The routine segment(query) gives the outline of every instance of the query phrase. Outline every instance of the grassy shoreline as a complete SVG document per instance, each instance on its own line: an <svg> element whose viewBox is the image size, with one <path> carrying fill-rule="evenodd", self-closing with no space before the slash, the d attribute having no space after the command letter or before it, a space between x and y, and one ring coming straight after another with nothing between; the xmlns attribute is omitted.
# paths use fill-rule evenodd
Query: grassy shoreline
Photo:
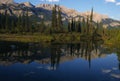
<svg viewBox="0 0 120 81"><path fill-rule="evenodd" d="M47 42L56 41L60 42L69 41L80 41L80 34L72 33L74 34L55 34L51 35L41 34L30 34L32 35L28 34L24 35L18 34L0 34L0 41L5 41L20 42Z"/></svg>
<svg viewBox="0 0 120 81"><path fill-rule="evenodd" d="M27 35L13 34L0 34L0 41L7 41L20 42L38 42L42 41L43 42L47 42L48 40L48 42L53 38L49 35Z"/></svg>
<svg viewBox="0 0 120 81"><path fill-rule="evenodd" d="M40 34L36 33L37 34L28 34L24 35L20 34L0 34L0 41L4 41L15 42L20 42L27 43L31 42L36 43L42 42L49 43L52 41L56 43L76 43L80 42L81 38L80 40L81 36L81 34L79 33L66 33L62 34L64 33L58 34L48 35L44 34ZM106 45L110 47L115 47L116 43L109 40L109 42L107 39L103 39L104 43L104 45ZM87 37L84 38L87 40ZM120 43L119 44L120 46Z"/></svg>

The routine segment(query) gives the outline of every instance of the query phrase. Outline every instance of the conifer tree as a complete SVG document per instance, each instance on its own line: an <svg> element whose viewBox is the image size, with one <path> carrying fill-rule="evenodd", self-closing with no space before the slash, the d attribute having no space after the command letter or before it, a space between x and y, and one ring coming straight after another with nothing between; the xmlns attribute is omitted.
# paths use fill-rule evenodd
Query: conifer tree
<svg viewBox="0 0 120 81"><path fill-rule="evenodd" d="M90 23L89 20L89 16L87 16L86 28L86 33L89 34L89 28L90 30L89 23Z"/></svg>
<svg viewBox="0 0 120 81"><path fill-rule="evenodd" d="M53 8L52 13L52 29L51 27L53 33L54 32L55 32L57 28L57 15L56 6L57 8L56 4Z"/></svg>
<svg viewBox="0 0 120 81"><path fill-rule="evenodd" d="M45 30L45 24L43 19L42 19L40 25L40 29L42 34Z"/></svg>
<svg viewBox="0 0 120 81"><path fill-rule="evenodd" d="M83 34L87 33L86 32L86 23L84 17L82 20L82 24L83 28L82 26L83 30Z"/></svg>
<svg viewBox="0 0 120 81"><path fill-rule="evenodd" d="M89 25L90 25L89 32L90 33L92 34L95 30L95 28L93 24L93 8L92 8L90 16L90 20Z"/></svg>
<svg viewBox="0 0 120 81"><path fill-rule="evenodd" d="M1 27L1 21L2 23L1 16L2 16L0 12L0 29Z"/></svg>
<svg viewBox="0 0 120 81"><path fill-rule="evenodd" d="M21 24L22 22L23 32L26 32L26 17L24 13L22 16L22 20Z"/></svg>
<svg viewBox="0 0 120 81"><path fill-rule="evenodd" d="M73 23L73 33L75 31L76 27L76 22L74 18Z"/></svg>
<svg viewBox="0 0 120 81"><path fill-rule="evenodd" d="M17 25L15 30L16 30L17 33L20 33L20 24L21 24L20 20L20 16L19 16L17 21Z"/></svg>
<svg viewBox="0 0 120 81"><path fill-rule="evenodd" d="M81 33L81 22L79 17L78 23L77 32Z"/></svg>
<svg viewBox="0 0 120 81"><path fill-rule="evenodd" d="M68 32L71 32L71 24L72 23L68 22Z"/></svg>
<svg viewBox="0 0 120 81"><path fill-rule="evenodd" d="M71 30L73 33L74 29L74 21L72 17L71 26Z"/></svg>
<svg viewBox="0 0 120 81"><path fill-rule="evenodd" d="M9 17L8 19L9 15L7 13L6 16L5 25L5 29L7 33L9 30Z"/></svg>
<svg viewBox="0 0 120 81"><path fill-rule="evenodd" d="M61 9L58 5L58 31L61 31L62 29L62 25L63 25L62 21L61 10Z"/></svg>
<svg viewBox="0 0 120 81"><path fill-rule="evenodd" d="M93 9L92 7L90 18L90 22L93 22Z"/></svg>
<svg viewBox="0 0 120 81"><path fill-rule="evenodd" d="M14 28L15 28L14 24L14 20L12 20L11 25L11 32L14 32Z"/></svg>
<svg viewBox="0 0 120 81"><path fill-rule="evenodd" d="M28 10L27 8L26 19L26 32L29 32L29 19L28 14Z"/></svg>

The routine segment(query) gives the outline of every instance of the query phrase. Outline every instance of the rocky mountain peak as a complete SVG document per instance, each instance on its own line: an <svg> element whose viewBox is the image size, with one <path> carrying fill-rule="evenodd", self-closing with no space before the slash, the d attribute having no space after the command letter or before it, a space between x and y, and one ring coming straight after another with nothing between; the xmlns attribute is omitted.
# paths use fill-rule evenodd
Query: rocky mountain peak
<svg viewBox="0 0 120 81"><path fill-rule="evenodd" d="M31 8L36 6L33 5L29 2L23 2L25 3L20 3L23 4L27 7L31 7Z"/></svg>
<svg viewBox="0 0 120 81"><path fill-rule="evenodd" d="M54 6L55 5L49 4L40 4L35 6L37 7L35 8L43 8L48 10L52 10Z"/></svg>
<svg viewBox="0 0 120 81"><path fill-rule="evenodd" d="M13 4L14 2L14 0L0 0L0 4Z"/></svg>
<svg viewBox="0 0 120 81"><path fill-rule="evenodd" d="M110 17L107 15L100 14L96 12L93 12L93 20L97 22L100 22L104 19L106 19ZM88 11L86 12L81 13L81 16L88 16L89 15L90 17L91 11Z"/></svg>

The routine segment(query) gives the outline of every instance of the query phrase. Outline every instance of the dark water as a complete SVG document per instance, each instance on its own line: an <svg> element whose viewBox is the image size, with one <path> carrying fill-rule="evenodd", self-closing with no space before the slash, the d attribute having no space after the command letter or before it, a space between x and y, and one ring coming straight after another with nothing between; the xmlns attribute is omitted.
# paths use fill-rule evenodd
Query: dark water
<svg viewBox="0 0 120 81"><path fill-rule="evenodd" d="M79 43L58 44L53 43L49 44L37 43L30 43L28 44L24 43L4 42L0 42L0 81L120 81L120 55L118 52L114 51L116 49L109 49L109 47L106 47L102 45L103 41L83 41Z"/></svg>

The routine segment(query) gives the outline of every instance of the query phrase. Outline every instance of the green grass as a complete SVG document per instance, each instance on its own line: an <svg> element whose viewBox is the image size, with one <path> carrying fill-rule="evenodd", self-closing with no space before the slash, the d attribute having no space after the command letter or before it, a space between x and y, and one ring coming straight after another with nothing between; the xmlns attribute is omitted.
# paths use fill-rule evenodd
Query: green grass
<svg viewBox="0 0 120 81"><path fill-rule="evenodd" d="M73 41L80 41L80 34L79 33L75 33L69 34L71 33L64 34L66 33L55 34L49 35L37 33L33 34L30 34L32 35L28 34L24 35L18 34L0 34L0 40L2 41L6 41L21 42L49 42L53 41L58 42Z"/></svg>
<svg viewBox="0 0 120 81"><path fill-rule="evenodd" d="M120 48L120 32L117 32L116 35L113 31L112 33L113 35L107 39L104 39L105 44L111 47L118 48Z"/></svg>
<svg viewBox="0 0 120 81"><path fill-rule="evenodd" d="M11 41L24 42L47 42L51 41L52 37L49 35L41 35L43 34L39 35L25 35L11 34L0 34L0 40L5 41Z"/></svg>
<svg viewBox="0 0 120 81"><path fill-rule="evenodd" d="M53 41L52 43L78 43L82 40L80 39L85 39L82 41L90 41L92 37L91 35L83 35L79 33L63 33L48 35L39 33L35 33L33 34L27 34L23 35L19 34L0 34L0 41L15 42L29 43L30 42L36 43L37 42L41 42L46 44L47 43L51 43L51 41ZM111 38L105 38L103 39L104 43L104 45L110 48L113 48L120 49L120 34L117 35ZM99 38L94 38L97 39Z"/></svg>

